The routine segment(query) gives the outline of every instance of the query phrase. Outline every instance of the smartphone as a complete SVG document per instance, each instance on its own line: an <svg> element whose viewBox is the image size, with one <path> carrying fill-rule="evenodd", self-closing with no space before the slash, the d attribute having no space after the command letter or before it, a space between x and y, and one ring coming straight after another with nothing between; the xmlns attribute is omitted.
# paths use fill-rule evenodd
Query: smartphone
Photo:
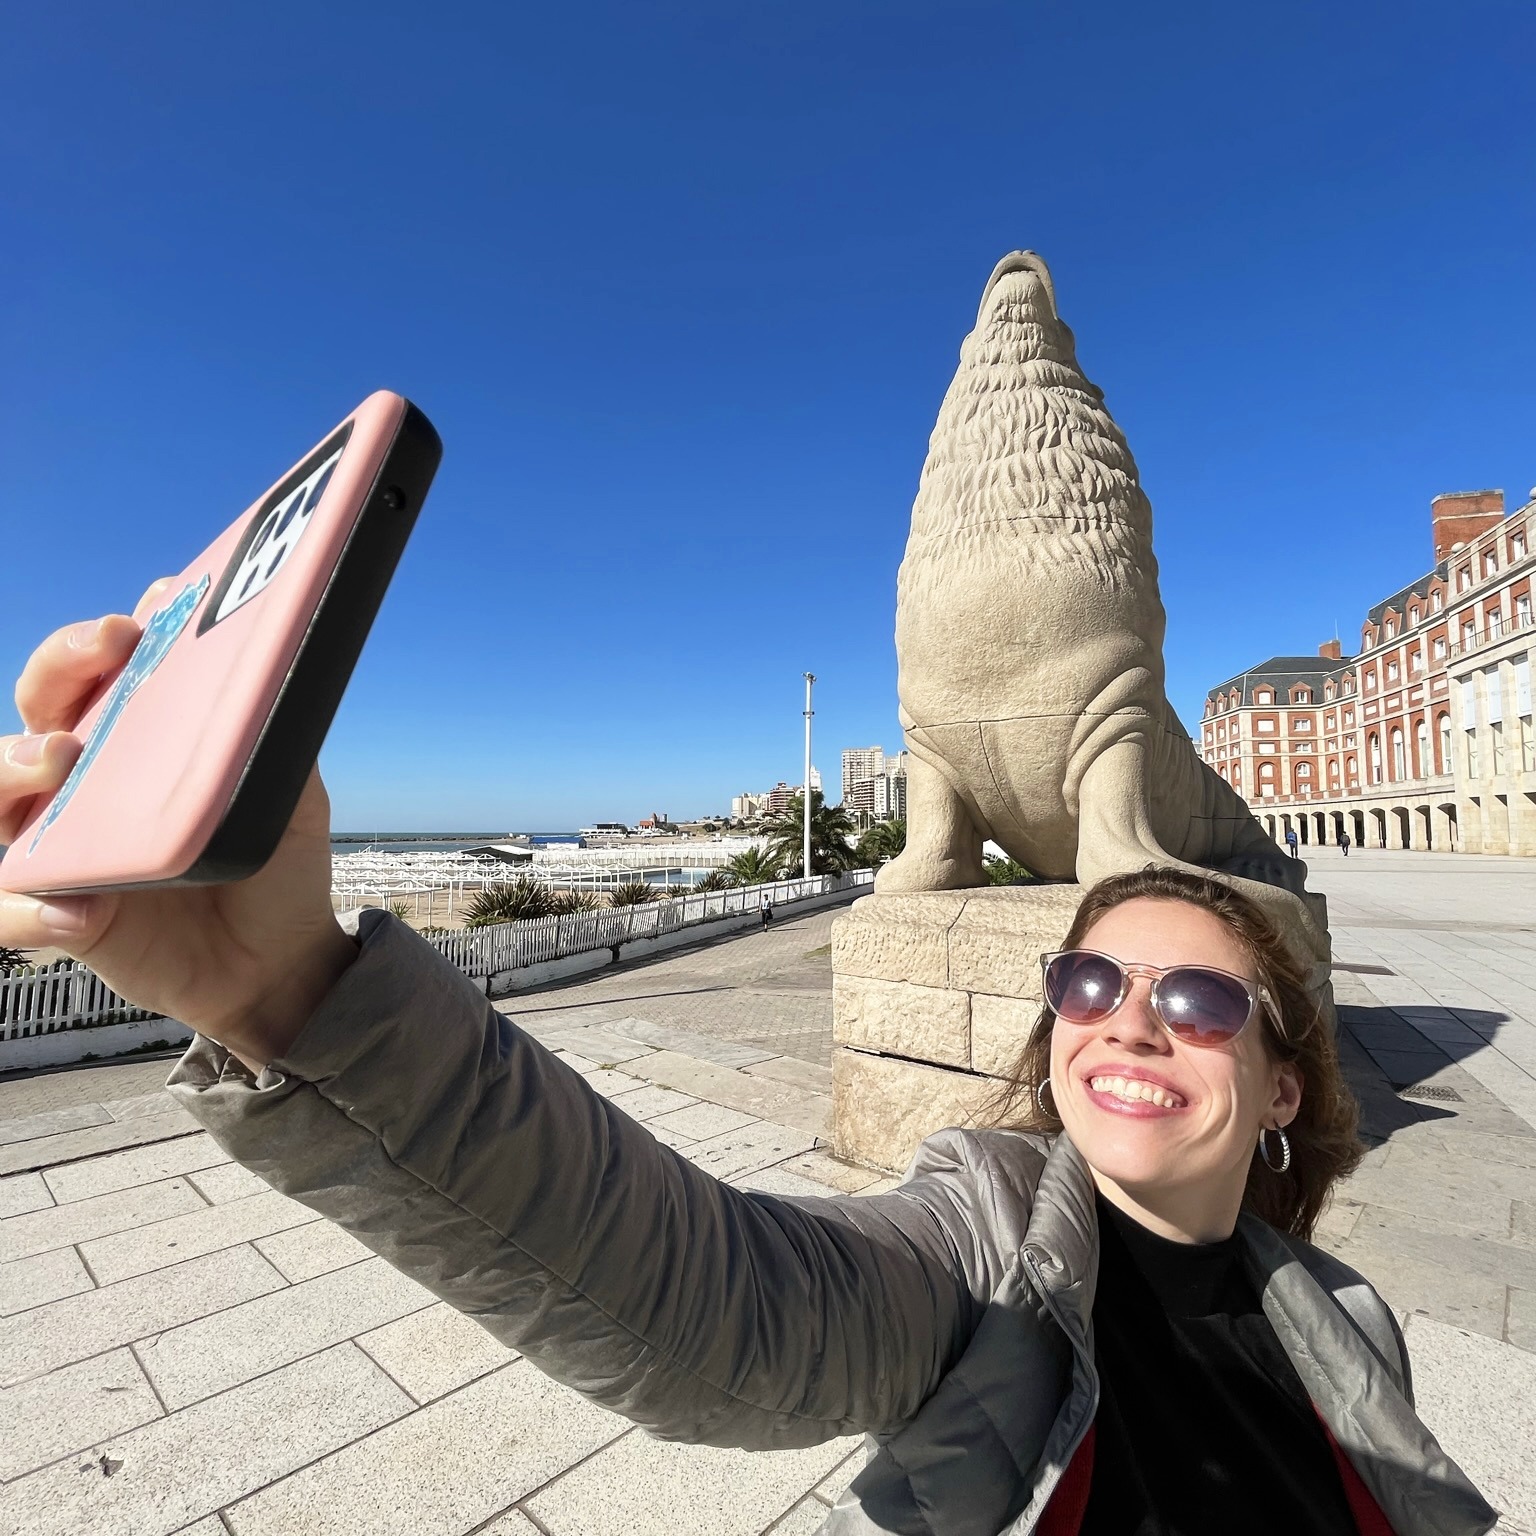
<svg viewBox="0 0 1536 1536"><path fill-rule="evenodd" d="M74 729L84 748L69 777L52 797L39 797L0 863L0 888L37 896L233 882L258 872L275 850L310 774L441 458L441 440L423 413L398 394L373 393L188 565L162 594L127 665L102 686Z"/></svg>

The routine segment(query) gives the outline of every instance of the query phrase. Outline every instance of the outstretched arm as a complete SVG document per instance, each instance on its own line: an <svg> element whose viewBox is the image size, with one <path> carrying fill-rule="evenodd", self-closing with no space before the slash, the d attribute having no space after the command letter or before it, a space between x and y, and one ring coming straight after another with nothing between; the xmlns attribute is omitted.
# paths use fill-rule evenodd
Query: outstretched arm
<svg viewBox="0 0 1536 1536"><path fill-rule="evenodd" d="M258 1076L214 1043L199 1038L170 1078L176 1096L231 1154L280 1189L331 1219L557 1379L666 1438L757 1448L805 1445L852 1432L889 1432L909 1420L968 1342L1002 1265L966 1216L973 1173L960 1138L930 1142L901 1189L873 1199L783 1200L730 1188L664 1146L494 1009L455 967L390 914L369 909L343 919L362 949L284 1053Z"/></svg>

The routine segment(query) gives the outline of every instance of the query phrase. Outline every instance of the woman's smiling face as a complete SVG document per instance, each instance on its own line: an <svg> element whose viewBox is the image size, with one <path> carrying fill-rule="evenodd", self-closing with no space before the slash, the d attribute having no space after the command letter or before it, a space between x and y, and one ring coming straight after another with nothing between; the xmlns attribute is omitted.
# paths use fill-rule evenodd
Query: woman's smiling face
<svg viewBox="0 0 1536 1536"><path fill-rule="evenodd" d="M1057 1019L1052 1032L1050 1092L1067 1134L1093 1170L1108 1199L1153 1215L1197 1240L1226 1235L1237 1214L1260 1127L1284 1126L1294 1117L1302 1092L1296 1067L1274 1060L1265 1048L1263 1015L1255 1016L1232 1044L1217 1048L1188 1045L1170 1035L1152 1009L1150 976L1132 977L1120 1007L1096 1025L1078 1025ZM1184 964L1210 966L1257 982L1257 972L1248 950L1217 916L1184 901L1137 897L1101 914L1082 938L1080 945L1123 962L1163 968ZM1106 1079L1141 1080L1146 1097L1126 1104L1122 1088L1106 1092Z"/></svg>

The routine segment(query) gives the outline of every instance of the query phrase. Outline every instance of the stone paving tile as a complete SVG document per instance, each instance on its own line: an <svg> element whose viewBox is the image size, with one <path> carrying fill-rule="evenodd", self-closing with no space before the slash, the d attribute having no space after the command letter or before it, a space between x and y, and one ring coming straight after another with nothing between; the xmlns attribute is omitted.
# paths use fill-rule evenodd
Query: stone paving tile
<svg viewBox="0 0 1536 1536"><path fill-rule="evenodd" d="M774 1165L741 1176L734 1181L740 1188L782 1197L832 1198L840 1196L843 1192L811 1179L788 1171L782 1165Z"/></svg>
<svg viewBox="0 0 1536 1536"><path fill-rule="evenodd" d="M1531 1477L1533 1455L1536 1451L1536 1357L1425 1317L1412 1317L1404 1333L1413 1365L1416 1410L1454 1461L1464 1469L1489 1502L1516 1521L1536 1528L1536 1486Z"/></svg>
<svg viewBox="0 0 1536 1536"><path fill-rule="evenodd" d="M808 1496L797 1504L780 1520L771 1527L769 1536L816 1536L829 1513L828 1506L815 1496Z"/></svg>
<svg viewBox="0 0 1536 1536"><path fill-rule="evenodd" d="M74 1247L62 1247L0 1266L0 1318L93 1288L93 1282Z"/></svg>
<svg viewBox="0 0 1536 1536"><path fill-rule="evenodd" d="M539 1530L521 1511L514 1509L508 1511L490 1524L482 1527L476 1532L474 1536L544 1536Z"/></svg>
<svg viewBox="0 0 1536 1536"><path fill-rule="evenodd" d="M0 1180L0 1220L13 1216L27 1213L50 1206L55 1202L40 1173L33 1172L14 1175Z"/></svg>
<svg viewBox="0 0 1536 1536"><path fill-rule="evenodd" d="M433 1304L434 1296L378 1258L249 1300L210 1317L196 1318L139 1345L139 1356L146 1372L170 1410L201 1399Z"/></svg>
<svg viewBox="0 0 1536 1536"><path fill-rule="evenodd" d="M725 1134L755 1123L756 1117L712 1103L697 1103L690 1107L669 1112L655 1117L656 1125L699 1141Z"/></svg>
<svg viewBox="0 0 1536 1536"><path fill-rule="evenodd" d="M81 1253L100 1285L108 1284L313 1221L314 1212L285 1196L271 1190L227 1205L201 1208L178 1216L79 1244Z"/></svg>
<svg viewBox="0 0 1536 1536"><path fill-rule="evenodd" d="M122 1348L0 1391L0 1421L6 1428L0 1439L0 1480L9 1480L162 1416L162 1409L129 1348Z"/></svg>
<svg viewBox="0 0 1536 1536"><path fill-rule="evenodd" d="M41 1174L60 1205L161 1180L230 1161L227 1154L205 1133L199 1132L127 1151L52 1168Z"/></svg>
<svg viewBox="0 0 1536 1536"><path fill-rule="evenodd" d="M0 1261L8 1261L117 1232L129 1232L145 1224L191 1211L208 1209L201 1196L182 1179L171 1179L23 1214L0 1222Z"/></svg>
<svg viewBox="0 0 1536 1536"><path fill-rule="evenodd" d="M84 1104L40 1112L23 1118L0 1121L0 1145L8 1145L111 1122L112 1117L100 1104Z"/></svg>
<svg viewBox="0 0 1536 1536"><path fill-rule="evenodd" d="M657 1053L638 1068L647 1078L710 1103L726 1106L751 1116L801 1128L821 1137L829 1133L831 1098L782 1083L752 1077L747 1074L665 1051Z"/></svg>
<svg viewBox="0 0 1536 1536"><path fill-rule="evenodd" d="M115 1120L122 1121L169 1113L180 1107L166 1088L162 1087L155 1091L124 1098L102 1100L102 1106Z"/></svg>
<svg viewBox="0 0 1536 1536"><path fill-rule="evenodd" d="M617 1108L621 1108L631 1118L644 1122L677 1110L685 1109L700 1103L698 1099L658 1085L645 1085L637 1090L616 1095L612 1101Z"/></svg>
<svg viewBox="0 0 1536 1536"><path fill-rule="evenodd" d="M196 1132L199 1127L183 1112L178 1110L171 1114L121 1122L114 1121L84 1129L20 1142L0 1148L0 1175L44 1167L79 1158L95 1157L101 1154Z"/></svg>
<svg viewBox="0 0 1536 1536"><path fill-rule="evenodd" d="M794 1057L771 1057L742 1069L750 1076L767 1078L822 1095L832 1094L833 1081L831 1068L806 1062Z"/></svg>
<svg viewBox="0 0 1536 1536"><path fill-rule="evenodd" d="M799 1175L828 1186L837 1191L852 1193L865 1189L883 1177L873 1171L834 1157L828 1153L817 1151L789 1160L781 1165L786 1172Z"/></svg>
<svg viewBox="0 0 1536 1536"><path fill-rule="evenodd" d="M222 1205L271 1191L271 1186L256 1174L235 1162L225 1162L188 1175L188 1179L212 1205Z"/></svg>
<svg viewBox="0 0 1536 1536"><path fill-rule="evenodd" d="M644 1079L619 1070L604 1068L599 1068L584 1074L586 1082L597 1092L607 1097L612 1098L647 1086Z"/></svg>
<svg viewBox="0 0 1536 1536"><path fill-rule="evenodd" d="M867 1444L861 1443L827 1478L817 1485L816 1494L830 1503L834 1503L842 1494L867 1463L869 1456Z"/></svg>
<svg viewBox="0 0 1536 1536"><path fill-rule="evenodd" d="M0 1386L6 1386L233 1306L284 1286L282 1278L253 1248L243 1246L212 1254L177 1266L38 1306L0 1321Z"/></svg>
<svg viewBox="0 0 1536 1536"><path fill-rule="evenodd" d="M520 1361L434 1402L234 1505L226 1514L233 1536L356 1536L460 1536L627 1429L624 1420L581 1399Z"/></svg>
<svg viewBox="0 0 1536 1536"><path fill-rule="evenodd" d="M339 1226L322 1219L256 1241L254 1245L290 1282L297 1283L359 1262L372 1256L371 1250Z"/></svg>
<svg viewBox="0 0 1536 1536"><path fill-rule="evenodd" d="M799 1451L756 1452L658 1441L637 1432L625 1435L524 1502L524 1507L555 1536L680 1536L689 1532L709 1532L711 1536L758 1536L765 1526L801 1501L807 1491L848 1455L857 1442L844 1438Z"/></svg>
<svg viewBox="0 0 1536 1536"><path fill-rule="evenodd" d="M812 1135L789 1128L761 1122L736 1131L698 1142L683 1150L683 1155L719 1179L729 1179L754 1171L811 1149L816 1139Z"/></svg>
<svg viewBox="0 0 1536 1536"><path fill-rule="evenodd" d="M1510 1287L1507 1292L1506 1303L1506 1336L1509 1342L1529 1351L1536 1352L1536 1291Z"/></svg>
<svg viewBox="0 0 1536 1536"><path fill-rule="evenodd" d="M575 1026L567 1023L558 1026L542 1027L535 1021L527 1021L516 1015L516 1022L550 1051L577 1054L601 1066L614 1066L637 1060L652 1053L652 1048L596 1028Z"/></svg>
<svg viewBox="0 0 1536 1536"><path fill-rule="evenodd" d="M1536 1200L1536 1171L1500 1163L1484 1163L1471 1158L1398 1140L1389 1143L1387 1155L1380 1166L1363 1168L1336 1188L1339 1198L1413 1213L1424 1210L1427 1191L1433 1191L1435 1210L1445 1222L1500 1240L1509 1236L1511 1201L1524 1197Z"/></svg>
<svg viewBox="0 0 1536 1536"><path fill-rule="evenodd" d="M1511 1241L1530 1247L1536 1247L1536 1205L1527 1200L1516 1199L1512 1202L1510 1236Z"/></svg>
<svg viewBox="0 0 1536 1536"><path fill-rule="evenodd" d="M773 1058L771 1052L722 1040L716 1036L655 1023L639 1017L627 1017L607 1023L606 1029L657 1049L665 1049L716 1065L738 1069Z"/></svg>
<svg viewBox="0 0 1536 1536"><path fill-rule="evenodd" d="M0 1490L0 1527L39 1536L79 1536L86 1532L165 1536L396 1418L411 1408L410 1399L352 1344L346 1343L207 1401L114 1438L94 1449L117 1465L110 1476L101 1475L87 1458L73 1457L22 1478ZM304 1527L289 1526L289 1536Z"/></svg>
<svg viewBox="0 0 1536 1536"><path fill-rule="evenodd" d="M107 1098L122 1098L163 1088L170 1067L166 1060L150 1061L139 1060L133 1062L11 1076L0 1081L0 1118L8 1119L69 1105L98 1102Z"/></svg>
<svg viewBox="0 0 1536 1536"><path fill-rule="evenodd" d="M355 1337L355 1342L419 1403L429 1402L521 1357L518 1352L502 1345L475 1321L441 1302Z"/></svg>

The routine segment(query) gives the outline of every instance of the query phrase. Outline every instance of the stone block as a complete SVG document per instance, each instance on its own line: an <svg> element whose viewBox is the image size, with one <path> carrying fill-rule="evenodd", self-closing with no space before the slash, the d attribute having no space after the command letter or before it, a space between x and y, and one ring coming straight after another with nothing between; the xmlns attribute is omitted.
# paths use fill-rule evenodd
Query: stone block
<svg viewBox="0 0 1536 1536"><path fill-rule="evenodd" d="M832 924L832 969L835 976L860 976L941 988L950 986L949 934L965 905L969 892L940 892L891 895L873 895L862 898Z"/></svg>
<svg viewBox="0 0 1536 1536"><path fill-rule="evenodd" d="M365 1355L348 1342L204 1402L93 1446L91 1457L75 1456L49 1465L6 1486L0 1506L0 1526L35 1536L79 1536L83 1532L133 1532L135 1536L165 1536L410 1411L412 1401ZM96 1463L98 1455L117 1465L106 1477ZM365 1520L348 1527L353 1531L371 1529ZM318 1529L295 1523L286 1530Z"/></svg>
<svg viewBox="0 0 1536 1536"><path fill-rule="evenodd" d="M188 1115L178 1109L170 1114L158 1114L124 1122L114 1121L83 1129L45 1136L0 1147L0 1174L47 1167L70 1160L93 1157L109 1152L195 1133L198 1128Z"/></svg>
<svg viewBox="0 0 1536 1536"><path fill-rule="evenodd" d="M904 1170L922 1139L942 1128L967 1124L998 1087L992 1079L839 1047L833 1053L834 1091L833 1149L839 1157L890 1171Z"/></svg>
<svg viewBox="0 0 1536 1536"><path fill-rule="evenodd" d="M757 1122L742 1129L696 1142L682 1150L682 1155L719 1179L729 1180L781 1162L811 1150L817 1139L814 1134L767 1122Z"/></svg>
<svg viewBox="0 0 1536 1536"><path fill-rule="evenodd" d="M719 1105L707 1103L698 1103L682 1109L670 1111L656 1117L656 1126L676 1132L695 1141L699 1141L736 1131L756 1122L756 1117Z"/></svg>
<svg viewBox="0 0 1536 1536"><path fill-rule="evenodd" d="M322 1219L257 1240L254 1246L287 1280L295 1284L354 1264L373 1256L372 1251L349 1233L333 1223Z"/></svg>
<svg viewBox="0 0 1536 1536"><path fill-rule="evenodd" d="M355 1342L420 1403L429 1402L519 1358L518 1353L495 1340L483 1327L447 1304L440 1302L355 1337Z"/></svg>
<svg viewBox="0 0 1536 1536"><path fill-rule="evenodd" d="M42 1175L56 1200L60 1205L154 1182L229 1162L228 1155L205 1133L201 1132L114 1154L51 1168Z"/></svg>
<svg viewBox="0 0 1536 1536"><path fill-rule="evenodd" d="M12 1119L0 1120L0 1145L7 1145L108 1123L113 1118L104 1107L96 1102L62 1107Z"/></svg>
<svg viewBox="0 0 1536 1536"><path fill-rule="evenodd" d="M1532 1447L1536 1445L1536 1357L1510 1344L1465 1332L1428 1318L1412 1317L1405 1334L1413 1367L1417 1413L1486 1498L1521 1528L1536 1528L1536 1480L1532 1476Z"/></svg>
<svg viewBox="0 0 1536 1536"><path fill-rule="evenodd" d="M833 974L834 1039L838 1045L962 1067L970 1065L971 1001L965 992L898 981Z"/></svg>
<svg viewBox="0 0 1536 1536"><path fill-rule="evenodd" d="M802 1450L758 1452L657 1441L631 1432L526 1501L526 1509L555 1536L671 1536L680 1531L708 1532L712 1536L755 1536L794 1506L854 1448L855 1441L841 1438Z"/></svg>
<svg viewBox="0 0 1536 1536"><path fill-rule="evenodd" d="M770 1059L773 1053L764 1049L634 1017L626 1017L616 1021L606 1021L603 1029L659 1050L666 1050L725 1067L739 1069Z"/></svg>
<svg viewBox="0 0 1536 1536"><path fill-rule="evenodd" d="M786 1172L802 1176L824 1186L827 1193L855 1193L864 1190L877 1180L877 1175L865 1167L840 1160L819 1150L788 1161L781 1165Z"/></svg>
<svg viewBox="0 0 1536 1536"><path fill-rule="evenodd" d="M93 1284L74 1248L66 1246L0 1266L0 1316L7 1316L68 1296L92 1289Z"/></svg>
<svg viewBox="0 0 1536 1536"><path fill-rule="evenodd" d="M771 1527L768 1536L814 1536L821 1530L829 1512L828 1506L814 1495L807 1497L794 1506L785 1516Z"/></svg>
<svg viewBox="0 0 1536 1536"><path fill-rule="evenodd" d="M143 1367L171 1411L225 1390L436 1302L432 1294L378 1258L258 1297L212 1316L204 1316L164 1332L138 1347Z"/></svg>
<svg viewBox="0 0 1536 1536"><path fill-rule="evenodd" d="M46 1208L55 1202L41 1175L35 1171L0 1179L0 1220Z"/></svg>
<svg viewBox="0 0 1536 1536"><path fill-rule="evenodd" d="M354 1536L400 1536L469 1531L627 1430L623 1420L546 1378L526 1362L517 1362L407 1416L258 1492L226 1512L233 1536ZM655 1478L642 1475L635 1490L642 1500L656 1500Z"/></svg>
<svg viewBox="0 0 1536 1536"><path fill-rule="evenodd" d="M271 1186L250 1170L237 1163L229 1162L190 1174L187 1178L212 1205L222 1205L270 1192Z"/></svg>
<svg viewBox="0 0 1536 1536"><path fill-rule="evenodd" d="M282 1287L282 1278L254 1249L242 1246L39 1306L0 1321L0 1387L158 1333Z"/></svg>
<svg viewBox="0 0 1536 1536"><path fill-rule="evenodd" d="M1039 999L1023 999L978 993L971 996L971 1067L976 1071L1000 1078L1010 1076L1017 1060L1036 1024L1042 1007Z"/></svg>
<svg viewBox="0 0 1536 1536"><path fill-rule="evenodd" d="M1076 884L1042 884L972 890L949 936L950 986L970 992L1037 1000L1041 997L1040 954L1060 948L1083 894Z"/></svg>
<svg viewBox="0 0 1536 1536"><path fill-rule="evenodd" d="M20 1215L0 1222L0 1261L7 1261L86 1241L109 1233L130 1232L136 1227L186 1212L208 1209L199 1194L182 1179L172 1179Z"/></svg>
<svg viewBox="0 0 1536 1536"><path fill-rule="evenodd" d="M0 1412L4 1413L5 1433L0 1438L0 1478L7 1481L161 1416L162 1410L129 1349L123 1348L25 1382L0 1394Z"/></svg>
<svg viewBox="0 0 1536 1536"><path fill-rule="evenodd" d="M202 1208L171 1218L80 1244L80 1251L99 1283L104 1285L312 1221L316 1213L283 1195L271 1190L227 1205Z"/></svg>
<svg viewBox="0 0 1536 1536"><path fill-rule="evenodd" d="M792 1056L777 1056L743 1068L748 1076L762 1077L825 1096L831 1096L832 1082L830 1068Z"/></svg>
<svg viewBox="0 0 1536 1536"><path fill-rule="evenodd" d="M832 1104L829 1096L664 1050L655 1052L637 1069L652 1081L709 1103L727 1107L748 1116L807 1131L814 1136L825 1134ZM660 1125L654 1120L646 1123L655 1135L688 1135L683 1129ZM613 1101L622 1108L623 1098Z"/></svg>
<svg viewBox="0 0 1536 1536"><path fill-rule="evenodd" d="M643 1122L697 1105L699 1099L656 1084L648 1084L634 1091L626 1092L613 1097L613 1104L631 1118Z"/></svg>

